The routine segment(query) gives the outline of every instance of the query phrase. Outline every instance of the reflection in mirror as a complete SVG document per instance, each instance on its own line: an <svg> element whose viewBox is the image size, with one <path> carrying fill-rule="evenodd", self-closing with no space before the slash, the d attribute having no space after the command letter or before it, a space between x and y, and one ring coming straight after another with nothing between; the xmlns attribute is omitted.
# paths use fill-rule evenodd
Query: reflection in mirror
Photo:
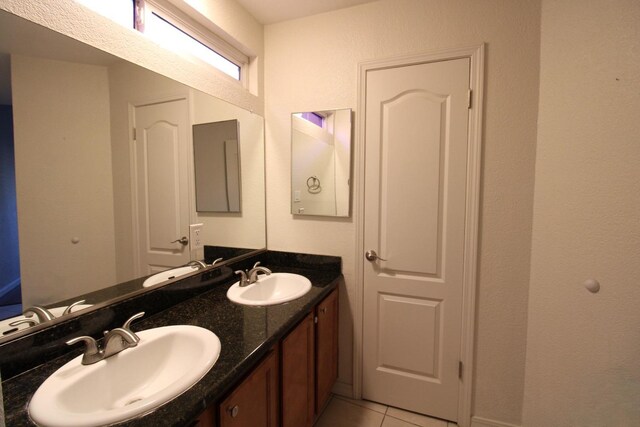
<svg viewBox="0 0 640 427"><path fill-rule="evenodd" d="M310 215L346 217L350 216L350 176L351 154L351 109L305 112L292 114L291 132L292 136L292 149L291 214Z"/></svg>
<svg viewBox="0 0 640 427"><path fill-rule="evenodd" d="M241 191L240 186L240 158L238 138L238 120L229 120L227 121L198 124L193 126L193 139L195 168L196 208L197 212L240 212Z"/></svg>
<svg viewBox="0 0 640 427"><path fill-rule="evenodd" d="M210 265L221 252L225 262L234 256L266 247L264 176L264 139L263 118L250 112L0 10L0 73L0 77L1 220L0 236L5 243L13 239L20 244L0 246L0 320L18 315L32 306L44 306L54 313L54 322L74 301L87 300L73 310L87 311L143 289L144 278L154 273L187 264L191 260L203 260ZM196 213L192 126L207 122L238 121L238 151L244 154L237 187L242 188L243 213ZM31 322L23 322L17 330L0 336L0 343L20 335ZM201 246L192 243L190 224L199 229Z"/></svg>

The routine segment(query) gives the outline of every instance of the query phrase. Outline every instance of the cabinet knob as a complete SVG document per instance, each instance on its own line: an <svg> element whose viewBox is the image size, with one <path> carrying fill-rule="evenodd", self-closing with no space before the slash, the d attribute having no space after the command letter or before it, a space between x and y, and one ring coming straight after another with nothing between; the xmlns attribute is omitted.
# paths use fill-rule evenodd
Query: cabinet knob
<svg viewBox="0 0 640 427"><path fill-rule="evenodd" d="M234 407L229 407L227 410L231 417L233 418L237 417L237 416L239 412L239 406L237 405L232 406Z"/></svg>
<svg viewBox="0 0 640 427"><path fill-rule="evenodd" d="M324 307L320 309L320 312L323 314L327 313L326 312L326 308Z"/></svg>

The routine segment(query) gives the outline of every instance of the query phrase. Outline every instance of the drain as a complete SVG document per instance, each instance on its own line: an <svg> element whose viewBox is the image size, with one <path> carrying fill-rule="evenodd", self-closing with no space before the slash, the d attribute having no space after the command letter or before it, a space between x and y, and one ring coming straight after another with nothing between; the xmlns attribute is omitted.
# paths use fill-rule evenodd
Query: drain
<svg viewBox="0 0 640 427"><path fill-rule="evenodd" d="M128 406L132 404L142 400L142 398L137 398L133 399L126 403L124 406Z"/></svg>

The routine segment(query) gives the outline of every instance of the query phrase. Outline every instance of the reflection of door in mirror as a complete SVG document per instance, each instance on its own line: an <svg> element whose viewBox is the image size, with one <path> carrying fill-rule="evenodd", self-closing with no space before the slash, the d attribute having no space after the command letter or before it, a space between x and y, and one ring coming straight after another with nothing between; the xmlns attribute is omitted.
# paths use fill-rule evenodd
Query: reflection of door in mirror
<svg viewBox="0 0 640 427"><path fill-rule="evenodd" d="M134 226L137 226L137 242L140 274L149 274L186 264L191 257L188 244L189 214L187 150L188 128L188 108L186 98L136 107L134 115L135 140L133 144L134 156L134 196L137 203L134 209Z"/></svg>
<svg viewBox="0 0 640 427"><path fill-rule="evenodd" d="M292 184L291 213L296 214L345 217L349 216L350 184L351 122L351 109L319 111L292 114Z"/></svg>
<svg viewBox="0 0 640 427"><path fill-rule="evenodd" d="M238 137L238 119L217 122L197 124L193 125L194 164L195 170L196 205L197 212L241 212L240 201L241 197L240 182L240 163Z"/></svg>

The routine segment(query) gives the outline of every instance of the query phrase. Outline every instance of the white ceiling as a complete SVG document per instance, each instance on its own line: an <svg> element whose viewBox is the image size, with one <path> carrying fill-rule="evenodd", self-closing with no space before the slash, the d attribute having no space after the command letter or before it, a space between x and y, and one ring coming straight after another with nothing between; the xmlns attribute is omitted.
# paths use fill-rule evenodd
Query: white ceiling
<svg viewBox="0 0 640 427"><path fill-rule="evenodd" d="M377 0L235 0L240 4L261 23L265 25L308 16L371 2Z"/></svg>

